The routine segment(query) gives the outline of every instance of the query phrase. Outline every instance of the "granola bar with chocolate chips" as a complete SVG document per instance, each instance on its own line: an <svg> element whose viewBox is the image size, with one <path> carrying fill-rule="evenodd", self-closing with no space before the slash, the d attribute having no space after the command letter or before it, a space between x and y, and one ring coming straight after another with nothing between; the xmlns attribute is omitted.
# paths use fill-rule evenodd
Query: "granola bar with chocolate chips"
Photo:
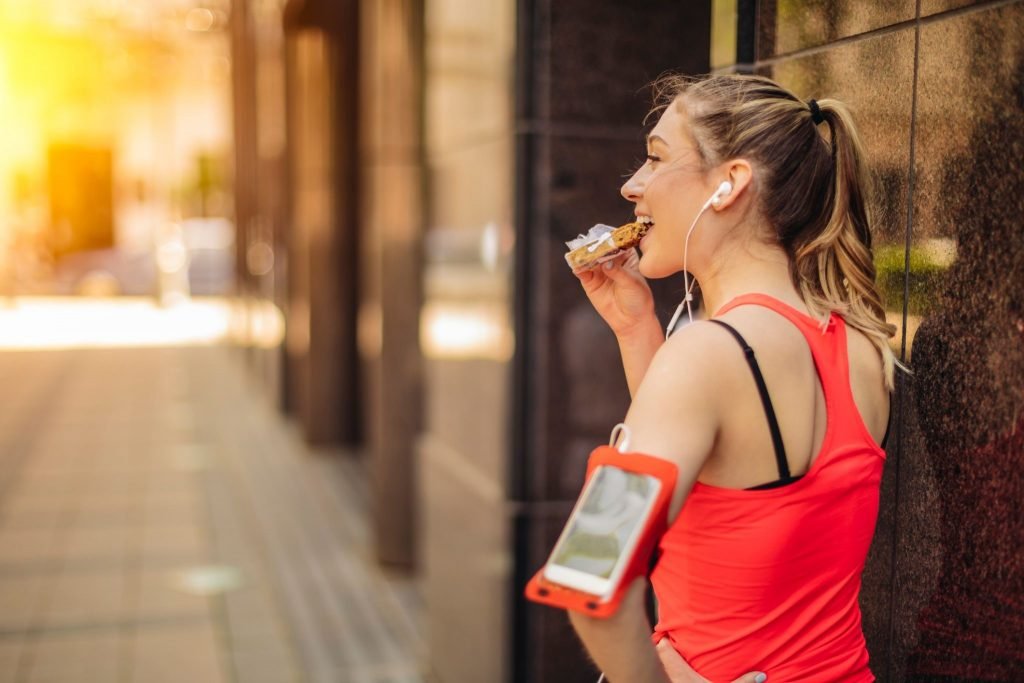
<svg viewBox="0 0 1024 683"><path fill-rule="evenodd" d="M585 235L581 235L575 240L566 243L570 250L565 256L568 265L576 272L592 268L619 255L625 250L638 246L642 238L650 228L649 224L638 222L631 222L616 228L600 224L595 226Z"/></svg>

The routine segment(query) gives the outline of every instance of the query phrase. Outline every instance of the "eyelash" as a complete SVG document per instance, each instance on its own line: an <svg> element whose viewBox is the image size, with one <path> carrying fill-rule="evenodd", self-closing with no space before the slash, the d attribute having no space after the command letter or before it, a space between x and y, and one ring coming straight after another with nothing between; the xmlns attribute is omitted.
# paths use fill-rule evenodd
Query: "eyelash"
<svg viewBox="0 0 1024 683"><path fill-rule="evenodd" d="M642 162L639 159L635 161L632 168L622 176L627 178L633 175L644 165L649 162L654 163L661 161L660 157L648 154L644 157L646 161Z"/></svg>

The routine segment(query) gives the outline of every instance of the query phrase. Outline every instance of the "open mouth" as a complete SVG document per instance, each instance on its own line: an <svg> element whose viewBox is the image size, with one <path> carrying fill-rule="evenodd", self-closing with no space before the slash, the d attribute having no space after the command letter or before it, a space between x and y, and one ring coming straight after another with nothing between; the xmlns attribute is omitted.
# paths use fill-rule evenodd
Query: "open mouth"
<svg viewBox="0 0 1024 683"><path fill-rule="evenodd" d="M636 222L642 226L642 233L640 243L636 246L640 247L643 243L643 240L649 235L655 224L651 216L642 215L636 217Z"/></svg>

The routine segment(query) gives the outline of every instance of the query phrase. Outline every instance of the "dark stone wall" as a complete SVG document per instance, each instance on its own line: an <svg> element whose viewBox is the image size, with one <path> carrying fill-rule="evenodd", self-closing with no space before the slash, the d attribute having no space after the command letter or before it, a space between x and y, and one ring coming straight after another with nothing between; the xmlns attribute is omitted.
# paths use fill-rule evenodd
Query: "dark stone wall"
<svg viewBox="0 0 1024 683"><path fill-rule="evenodd" d="M912 371L899 378L878 529L865 574L862 607L874 674L882 681L1024 680L1024 564L1020 503L1024 500L1024 419L1024 178L1020 167L1024 138L1024 3L941 1L871 3L803 1L779 9L773 1L757 2L756 71L772 76L806 98L838 97L854 107L875 181L875 260L891 320L900 326L893 347Z"/></svg>
<svg viewBox="0 0 1024 683"><path fill-rule="evenodd" d="M915 373L908 392L908 418L901 441L894 581L892 680L932 680L940 674L962 680L1024 681L1024 527L1019 509L1024 499L1024 190L1021 161L1024 156L1024 3L969 7L921 23L917 67L913 210L910 234L909 301L921 323L906 345L909 362ZM936 11L963 3L922 2L922 11ZM937 249L947 255L939 269L925 257Z"/></svg>

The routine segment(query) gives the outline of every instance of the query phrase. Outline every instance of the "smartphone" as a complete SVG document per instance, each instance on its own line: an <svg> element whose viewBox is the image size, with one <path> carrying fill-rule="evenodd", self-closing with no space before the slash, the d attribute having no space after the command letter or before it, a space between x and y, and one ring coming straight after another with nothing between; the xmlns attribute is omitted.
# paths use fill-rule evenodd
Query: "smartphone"
<svg viewBox="0 0 1024 683"><path fill-rule="evenodd" d="M595 469L571 514L553 550L543 573L546 580L607 600L614 594L651 515L662 485L658 477L626 471L612 466L603 465Z"/></svg>

